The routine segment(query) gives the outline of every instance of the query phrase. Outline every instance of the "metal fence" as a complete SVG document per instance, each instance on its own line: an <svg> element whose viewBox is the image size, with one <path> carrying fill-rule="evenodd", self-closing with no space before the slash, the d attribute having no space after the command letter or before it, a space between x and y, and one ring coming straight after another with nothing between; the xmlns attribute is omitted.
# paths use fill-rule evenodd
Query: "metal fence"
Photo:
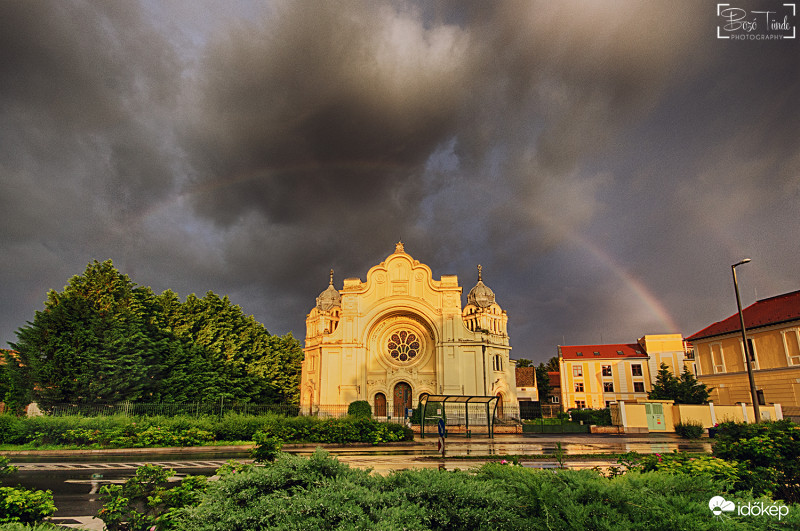
<svg viewBox="0 0 800 531"><path fill-rule="evenodd" d="M54 404L46 408L42 408L42 412L54 416L66 416L70 415L87 416L109 416L114 415L137 416L176 416L181 415L195 417L214 415L220 416L230 413L261 415L271 413L289 416L297 416L299 412L299 406L287 404L256 404L244 402L220 400L213 402L169 403L124 402L108 404Z"/></svg>
<svg viewBox="0 0 800 531"><path fill-rule="evenodd" d="M476 419L482 418L485 425L486 411L485 406L478 404L470 404L465 412L464 403L446 403L444 409L439 406L438 411L433 404L429 405L426 415L429 421L433 418L445 418L448 426L461 424L465 423L467 413L469 416L469 423L477 425L480 421ZM409 420L420 423L414 412L416 408L412 409L399 408L395 410L393 404L389 403L384 407L373 409L373 418L380 421L401 422L405 423ZM300 414L321 417L340 417L347 414L348 405L316 405L309 408L300 408ZM495 422L504 423L511 423L518 422L520 418L519 406L504 406L495 412Z"/></svg>
<svg viewBox="0 0 800 531"><path fill-rule="evenodd" d="M128 416L175 416L182 415L191 417L212 416L223 416L228 413L249 414L253 415L274 414L289 416L313 416L323 418L336 418L346 416L349 405L315 405L309 408L288 404L258 404L225 400L211 402L168 403L126 402L101 404L84 403L80 404L69 404L61 403L39 408L43 414L54 416L65 416L74 415L87 417L121 415ZM372 410L375 420L404 423L414 417L414 410L402 408L395 412L394 404L389 403L379 410ZM447 404L445 410L438 413L446 419L449 426L464 423L466 413L463 404ZM504 405L496 409L494 419L496 423L516 423L520 421L520 410L518 406ZM468 412L470 424L485 423L486 411L484 405L472 404Z"/></svg>
<svg viewBox="0 0 800 531"><path fill-rule="evenodd" d="M561 412L561 408L559 404L553 404L547 403L543 404L537 401L521 401L519 404L519 415L522 420L528 420L540 418L554 418Z"/></svg>
<svg viewBox="0 0 800 531"><path fill-rule="evenodd" d="M554 418L558 416L558 414L562 412L562 408L560 404L545 403L541 405L542 418Z"/></svg>

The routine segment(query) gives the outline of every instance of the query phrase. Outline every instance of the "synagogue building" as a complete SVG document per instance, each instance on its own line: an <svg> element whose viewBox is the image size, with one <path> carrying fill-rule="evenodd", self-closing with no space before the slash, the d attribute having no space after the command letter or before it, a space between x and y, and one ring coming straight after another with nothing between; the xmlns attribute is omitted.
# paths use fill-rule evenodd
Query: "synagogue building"
<svg viewBox="0 0 800 531"><path fill-rule="evenodd" d="M506 312L496 303L494 292L482 281L482 266L478 266L477 282L467 295L466 306L462 307L462 289L456 275L442 275L437 281L429 267L406 253L402 243L398 243L394 252L367 272L365 282L358 278L345 279L341 290L335 288L332 271L328 288L321 293L306 319L305 358L302 365L301 409L306 412L338 412L355 400L366 400L372 405L374 416L404 416L409 408L416 407L420 394L448 395L498 396L498 408L516 406L515 362L509 359L510 350Z"/></svg>

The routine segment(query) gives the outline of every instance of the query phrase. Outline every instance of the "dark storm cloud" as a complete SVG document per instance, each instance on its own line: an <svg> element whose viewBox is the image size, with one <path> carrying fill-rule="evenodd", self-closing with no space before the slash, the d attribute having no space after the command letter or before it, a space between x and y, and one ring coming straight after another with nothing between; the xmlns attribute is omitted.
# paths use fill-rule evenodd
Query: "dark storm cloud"
<svg viewBox="0 0 800 531"><path fill-rule="evenodd" d="M361 217L373 218L382 212L388 218L413 215L420 198L422 165L453 127L467 91L467 74L462 58L467 39L457 27L423 30L418 21L381 3L317 4L312 11L302 4L283 4L268 20L235 28L230 34L211 42L203 66L206 78L198 104L202 111L195 126L197 152L211 154L211 158L198 157L200 180L233 181L217 193L198 197L199 211L223 223L231 223L243 207L255 209L277 223L348 218L347 209L358 209Z"/></svg>
<svg viewBox="0 0 800 531"><path fill-rule="evenodd" d="M143 25L138 7L129 3L107 4L85 3L5 2L0 7L0 65L3 130L2 134L4 179L11 175L29 186L49 187L60 183L79 188L82 196L89 187L92 196L83 195L85 202L105 201L110 208L124 210L169 188L171 176L163 169L169 165L159 148L159 141L151 136L160 124L153 113L172 103L176 62L161 38ZM17 207L36 214L38 205L15 201ZM54 201L60 197L59 192L48 197Z"/></svg>
<svg viewBox="0 0 800 531"><path fill-rule="evenodd" d="M19 301L19 305L3 305L3 341L12 340L10 332L31 318L50 288L59 289L92 258L119 257L121 233L126 231L127 220L172 187L169 169L173 163L162 147L166 118L161 112L173 103L176 60L163 38L148 29L135 3L55 2L12 2L0 2L0 161L2 245L7 265L0 273L3 296Z"/></svg>
<svg viewBox="0 0 800 531"><path fill-rule="evenodd" d="M795 245L790 235L798 232L800 54L794 41L734 43L716 40L715 5L692 2L346 2L308 4L304 2L176 3L7 2L0 5L0 166L3 248L14 263L0 273L4 296L2 339L32 316L49 287L58 289L92 259L110 258L138 283L186 293L225 292L275 332L303 335L303 318L335 267L337 286L385 258L402 237L410 254L432 267L434 275L458 274L466 292L474 282L477 262L510 318L514 355L546 359L560 342L631 341L644 334L677 331L687 335L731 313L727 268L743 254L753 254L752 283L766 296L799 288Z"/></svg>
<svg viewBox="0 0 800 531"><path fill-rule="evenodd" d="M510 3L469 11L456 26L447 9L432 21L413 9L398 8L396 4L349 2L308 8L305 4L285 3L265 20L237 24L212 40L207 49L197 107L200 111L192 139L200 191L194 194L198 213L226 226L235 226L247 210L262 214L279 232L284 224L310 226L326 234L330 244L317 248L320 256L330 255L340 241L353 238L386 248L385 242L417 232L422 199L428 199L436 222L424 237L440 243L459 238L466 217L478 216L480 224L500 222L491 232L507 232L510 223L518 232L539 225L531 211L540 207L553 212L555 199L570 199L568 225L578 225L592 216L597 176L575 175L575 166L612 140L616 130L651 104L690 41L660 48L659 41L690 22L666 9L647 9L632 3L610 15L598 5L552 7L546 4ZM426 162L451 141L459 164L456 180L424 170ZM554 227L544 227L544 241L525 245L534 249L555 239ZM658 18L658 31L637 28ZM203 192L203 183L215 183Z"/></svg>

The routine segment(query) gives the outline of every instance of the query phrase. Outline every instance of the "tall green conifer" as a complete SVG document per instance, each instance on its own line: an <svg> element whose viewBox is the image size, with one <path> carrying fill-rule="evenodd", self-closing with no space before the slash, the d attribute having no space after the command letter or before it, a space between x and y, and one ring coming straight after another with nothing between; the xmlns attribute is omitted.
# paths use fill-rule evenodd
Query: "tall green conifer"
<svg viewBox="0 0 800 531"><path fill-rule="evenodd" d="M118 272L110 261L90 263L83 274L72 278L62 292L50 291L43 311L37 311L34 320L17 332L18 340L4 370L6 397L19 402L29 399L22 390L26 390L43 405L59 402L79 403L116 402L127 400L178 402L213 401L223 398L241 401L297 403L302 349L290 333L283 337L273 336L251 316L247 316L226 297L209 292L201 299L191 294L182 304L174 292L168 290L156 297L149 288L138 287L125 275Z"/></svg>

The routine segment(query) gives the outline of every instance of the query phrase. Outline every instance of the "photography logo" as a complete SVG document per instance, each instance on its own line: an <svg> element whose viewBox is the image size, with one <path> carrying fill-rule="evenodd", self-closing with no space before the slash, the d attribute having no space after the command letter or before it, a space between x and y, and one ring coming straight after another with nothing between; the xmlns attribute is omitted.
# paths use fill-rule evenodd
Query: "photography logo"
<svg viewBox="0 0 800 531"><path fill-rule="evenodd" d="M731 513L731 515L754 517L776 517L780 520L789 514L789 507L780 503L765 503L762 501L753 501L737 505L732 501L725 500L722 496L714 496L709 501L709 509L712 511L714 518L722 519L729 516L724 513Z"/></svg>
<svg viewBox="0 0 800 531"><path fill-rule="evenodd" d="M717 38L733 40L779 40L796 38L796 3L782 3L770 4L769 10L748 10L739 7L735 4L719 3L717 7Z"/></svg>

